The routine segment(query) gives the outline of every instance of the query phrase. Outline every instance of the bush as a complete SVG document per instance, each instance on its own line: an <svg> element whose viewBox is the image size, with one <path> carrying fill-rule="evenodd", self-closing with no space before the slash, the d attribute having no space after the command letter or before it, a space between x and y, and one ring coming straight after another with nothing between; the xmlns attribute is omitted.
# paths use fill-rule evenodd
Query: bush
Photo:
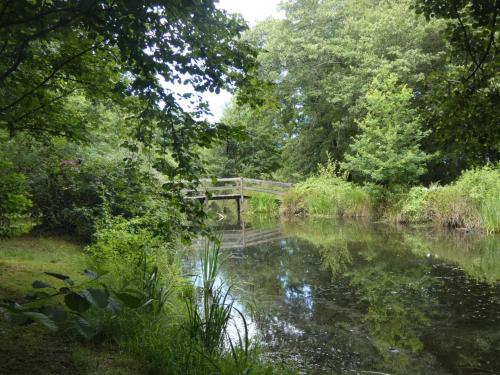
<svg viewBox="0 0 500 375"><path fill-rule="evenodd" d="M403 223L420 223L427 222L431 220L430 214L428 208L428 197L430 189L421 186L417 186L410 189L407 193L403 193L401 198L397 199L397 203L392 208L389 203L388 214L387 216L395 216L395 221Z"/></svg>
<svg viewBox="0 0 500 375"><path fill-rule="evenodd" d="M465 171L455 183L435 189L429 194L428 203L428 211L433 220L439 224L452 227L460 227L472 230L483 230L490 233L500 231L500 171L499 167L486 166L480 169L474 169Z"/></svg>
<svg viewBox="0 0 500 375"><path fill-rule="evenodd" d="M11 227L12 221L19 218L26 213L31 204L27 190L27 182L25 176L14 171L12 167L12 164L6 161L0 160L0 236L7 235L11 232Z"/></svg>
<svg viewBox="0 0 500 375"><path fill-rule="evenodd" d="M200 284L194 286L178 272L173 280L160 271L154 291L162 284L167 286L168 293L154 299L163 301L162 309L156 311L144 308L134 310L130 309L119 315L114 315L109 312L94 316L93 324L99 326L104 337L117 343L121 350L132 355L145 363L144 373L165 374L243 374L247 373L264 374L284 374L292 372L273 365L266 365L261 362L255 349L249 348L248 329L240 327L240 334L229 343L229 333L235 326L234 319L242 319L233 304L234 300L229 294L230 286L221 285L218 273L219 249L208 247L202 253L200 260L201 267ZM151 284L137 283L139 279L126 276L124 282L137 289L142 289L148 296ZM122 262L120 256L115 262Z"/></svg>
<svg viewBox="0 0 500 375"><path fill-rule="evenodd" d="M108 160L101 158L96 158L83 161L78 159L58 160L49 160L42 171L35 175L31 187L33 198L33 212L40 217L39 230L61 233L72 233L84 240L89 240L96 229L96 223L107 214L118 215L128 218L143 214L147 211L149 199L152 194L148 176L141 172L137 166L128 164L118 160Z"/></svg>

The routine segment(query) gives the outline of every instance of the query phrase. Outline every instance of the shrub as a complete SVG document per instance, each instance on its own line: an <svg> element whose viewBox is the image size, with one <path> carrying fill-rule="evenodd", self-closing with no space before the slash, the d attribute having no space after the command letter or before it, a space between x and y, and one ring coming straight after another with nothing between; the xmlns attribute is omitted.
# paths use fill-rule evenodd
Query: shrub
<svg viewBox="0 0 500 375"><path fill-rule="evenodd" d="M404 196L398 200L394 208L390 207L388 211L395 211L395 219L397 222L408 223L423 223L431 220L428 209L428 197L430 189L420 186L412 187L407 193L401 194Z"/></svg>
<svg viewBox="0 0 500 375"><path fill-rule="evenodd" d="M298 190L299 189L292 188L284 195L281 204L280 210L280 214L286 216L303 216L307 213L307 209L306 205L305 196L303 192Z"/></svg>
<svg viewBox="0 0 500 375"><path fill-rule="evenodd" d="M96 229L96 222L104 216L106 211L113 215L120 215L126 217L132 217L145 213L147 208L149 187L148 183L149 179L136 166L127 164L117 160L97 159L82 161L77 159L49 161L43 170L35 176L32 184L33 204L33 210L40 218L39 229L49 231L75 234L85 240L89 240Z"/></svg>
<svg viewBox="0 0 500 375"><path fill-rule="evenodd" d="M94 317L99 324L105 337L116 342L122 350L143 361L146 365L143 373L166 374L243 374L247 373L264 374L284 374L293 372L273 365L266 365L261 362L255 350L249 347L248 331L244 328L240 328L240 334L230 340L229 331L233 332L234 319L243 319L233 305L234 300L229 294L229 286L220 284L219 265L219 251L217 247L213 248L207 246L201 253L200 263L201 267L200 283L193 284L178 275L176 279L169 282L168 295L162 294L164 298L154 297L158 301L164 301L162 310L156 311L144 308L133 310L129 309L116 316L109 313ZM160 273L152 291L157 291L162 281L165 282L165 275ZM140 289L142 284L137 284L136 279L129 279L132 287ZM147 295L151 294L148 289L143 289Z"/></svg>
<svg viewBox="0 0 500 375"><path fill-rule="evenodd" d="M453 227L462 227L471 230L483 230L487 232L498 232L500 229L500 171L499 167L486 166L480 169L474 169L465 171L455 183L432 190L429 194L427 206L428 213L434 221L441 225Z"/></svg>
<svg viewBox="0 0 500 375"><path fill-rule="evenodd" d="M27 182L25 176L14 171L12 167L12 164L6 161L0 160L0 236L9 234L11 231L11 226L12 220L19 218L26 213L28 209L31 205L31 201L28 196L27 189Z"/></svg>

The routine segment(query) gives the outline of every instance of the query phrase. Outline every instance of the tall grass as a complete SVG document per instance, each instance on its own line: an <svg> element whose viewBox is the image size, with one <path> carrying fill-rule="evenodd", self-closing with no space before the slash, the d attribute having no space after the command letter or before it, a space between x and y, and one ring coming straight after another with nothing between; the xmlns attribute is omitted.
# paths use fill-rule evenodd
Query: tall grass
<svg viewBox="0 0 500 375"><path fill-rule="evenodd" d="M388 209L389 216L395 216L397 221L410 223L431 221L440 226L444 226L492 233L500 231L500 171L499 167L486 166L482 168L465 171L456 182L445 186L434 185L429 188L417 187L410 189L408 193L402 194Z"/></svg>
<svg viewBox="0 0 500 375"><path fill-rule="evenodd" d="M230 296L230 287L226 286L219 276L219 247L214 245L206 244L201 253L200 259L201 263L201 285L198 289L199 293L192 298L187 300L188 322L188 328L192 337L199 340L208 352L223 350L229 324L232 318L234 300Z"/></svg>
<svg viewBox="0 0 500 375"><path fill-rule="evenodd" d="M371 217L374 212L374 206L372 197L367 188L356 185L346 181L340 177L324 175L309 178L305 181L294 186L284 197L282 205L282 213L287 216L298 215L303 215L339 217Z"/></svg>
<svg viewBox="0 0 500 375"><path fill-rule="evenodd" d="M286 374L292 371L272 364L266 364L259 359L258 354L251 346L246 319L242 313L235 308L230 292L232 287L224 283L220 273L221 256L219 246L207 244L200 252L199 262L200 272L194 285L179 274L176 279L162 274L162 269L152 266L139 271L142 276L139 281L148 299L152 297L159 302L155 305L147 305L137 311L128 311L116 317L102 316L95 317L103 332L102 336L117 343L122 351L137 358L147 365L144 369L144 373L163 374ZM239 325L236 329L236 319Z"/></svg>
<svg viewBox="0 0 500 375"><path fill-rule="evenodd" d="M329 171L324 171L318 176L309 178L305 181L296 185L285 195L282 203L281 212L283 216L356 217L372 217L382 216L387 220L402 223L421 223L432 222L437 225L491 233L500 232L500 165L495 165L465 171L456 182L445 186L433 185L429 187L415 186L408 190L387 189L369 185L361 186L351 183Z"/></svg>
<svg viewBox="0 0 500 375"><path fill-rule="evenodd" d="M278 215L279 211L279 202L275 196L269 194L263 193L253 193L251 197L247 201L248 203L247 210L244 212L249 215L263 214L268 215Z"/></svg>

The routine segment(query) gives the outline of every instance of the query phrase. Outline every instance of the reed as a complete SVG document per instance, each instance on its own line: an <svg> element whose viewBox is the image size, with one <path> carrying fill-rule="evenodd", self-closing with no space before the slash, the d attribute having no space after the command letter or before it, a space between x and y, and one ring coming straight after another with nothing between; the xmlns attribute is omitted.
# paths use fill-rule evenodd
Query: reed
<svg viewBox="0 0 500 375"><path fill-rule="evenodd" d="M367 188L359 186L346 181L339 177L333 176L320 176L316 177L312 177L303 182L296 185L284 196L283 203L282 213L287 216L298 215L322 216L335 217L371 217L374 212L374 207L373 200Z"/></svg>

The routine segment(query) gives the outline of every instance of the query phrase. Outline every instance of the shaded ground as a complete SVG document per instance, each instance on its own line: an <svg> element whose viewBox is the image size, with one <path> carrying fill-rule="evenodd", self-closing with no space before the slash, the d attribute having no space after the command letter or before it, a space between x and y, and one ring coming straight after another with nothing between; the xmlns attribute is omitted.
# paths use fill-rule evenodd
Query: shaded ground
<svg viewBox="0 0 500 375"><path fill-rule="evenodd" d="M13 326L6 322L0 316L0 375L21 375L75 374L96 375L141 374L141 364L127 357L108 345L97 345L92 343L78 342L67 332L50 333L41 326L33 325L23 327ZM85 268L86 260L81 245L64 238L25 236L6 240L0 240L0 299L21 299L29 289L34 279L50 281L50 277L44 277L43 272L48 271L63 273L76 277Z"/></svg>

